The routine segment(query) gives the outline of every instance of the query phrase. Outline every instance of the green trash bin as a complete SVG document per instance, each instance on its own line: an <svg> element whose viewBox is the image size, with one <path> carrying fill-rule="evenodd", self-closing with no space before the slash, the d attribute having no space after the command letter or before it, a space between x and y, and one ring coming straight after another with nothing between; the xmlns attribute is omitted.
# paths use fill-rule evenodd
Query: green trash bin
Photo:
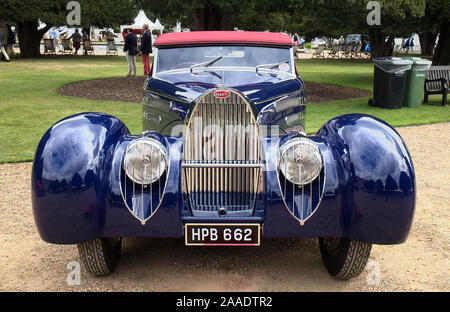
<svg viewBox="0 0 450 312"><path fill-rule="evenodd" d="M403 103L403 107L417 107L421 106L424 90L424 86L426 74L432 63L431 61L417 57L406 57L404 58L413 62L412 69L408 71L406 79L405 91Z"/></svg>
<svg viewBox="0 0 450 312"><path fill-rule="evenodd" d="M374 98L369 103L369 105L386 108L401 108L404 100L404 94L406 83L406 76L412 65L412 61L396 57L382 57L373 59L374 67Z"/></svg>

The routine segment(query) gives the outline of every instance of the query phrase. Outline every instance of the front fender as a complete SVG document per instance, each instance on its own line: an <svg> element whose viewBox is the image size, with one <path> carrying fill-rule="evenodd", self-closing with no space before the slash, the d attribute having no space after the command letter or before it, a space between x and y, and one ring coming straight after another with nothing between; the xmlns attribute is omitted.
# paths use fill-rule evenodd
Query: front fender
<svg viewBox="0 0 450 312"><path fill-rule="evenodd" d="M317 135L329 143L332 148L336 161L341 166L340 182L342 195L342 226L347 237L361 241L382 244L395 244L404 242L407 238L412 224L416 198L415 175L411 157L404 142L400 136L390 125L379 119L371 116L358 114L351 114L335 118L326 123L319 131Z"/></svg>
<svg viewBox="0 0 450 312"><path fill-rule="evenodd" d="M32 205L36 226L43 240L48 242L59 243L70 243L90 240L98 237L105 223L105 205L109 187L109 174L116 145L130 134L126 126L119 120L111 116L99 113L85 113L66 118L55 124L45 133L38 146L35 156L32 171Z"/></svg>

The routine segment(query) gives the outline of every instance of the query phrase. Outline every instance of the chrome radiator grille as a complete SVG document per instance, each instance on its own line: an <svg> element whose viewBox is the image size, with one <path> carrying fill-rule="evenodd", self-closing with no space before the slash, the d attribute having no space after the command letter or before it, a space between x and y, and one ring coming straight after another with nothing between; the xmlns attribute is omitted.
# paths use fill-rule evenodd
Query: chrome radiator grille
<svg viewBox="0 0 450 312"><path fill-rule="evenodd" d="M254 115L248 102L238 94L231 92L230 98L215 98L214 92L210 92L201 99L191 113L186 132L183 167L183 174L191 208L194 216L247 216L252 214L258 191L262 174L259 136Z"/></svg>

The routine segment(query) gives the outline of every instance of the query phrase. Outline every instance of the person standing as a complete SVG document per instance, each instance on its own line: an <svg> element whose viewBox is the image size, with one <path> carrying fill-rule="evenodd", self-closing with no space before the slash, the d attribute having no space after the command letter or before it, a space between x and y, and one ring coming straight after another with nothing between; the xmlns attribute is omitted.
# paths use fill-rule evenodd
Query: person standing
<svg viewBox="0 0 450 312"><path fill-rule="evenodd" d="M81 34L80 34L78 29L75 29L75 33L70 37L67 39L72 39L73 41L73 46L75 50L75 55L77 55L79 48L80 50L82 38Z"/></svg>
<svg viewBox="0 0 450 312"><path fill-rule="evenodd" d="M410 45L410 41L409 37L406 41L406 42L403 48L405 51L406 54L407 52L408 54Z"/></svg>
<svg viewBox="0 0 450 312"><path fill-rule="evenodd" d="M50 32L50 39L52 39L54 49L56 53L56 49L60 50L59 46L59 42L60 34L56 27L53 27L51 31Z"/></svg>
<svg viewBox="0 0 450 312"><path fill-rule="evenodd" d="M123 51L125 52L129 70L127 76L132 76L130 75L136 76L136 57L138 53L137 46L137 37L134 33L134 31L132 28L128 28L128 33L125 37L125 41Z"/></svg>
<svg viewBox="0 0 450 312"><path fill-rule="evenodd" d="M149 54L153 53L152 52L152 37L149 28L148 24L144 24L143 27L144 32L143 32L141 40L141 45L140 50L142 54L142 58L144 66L144 76L149 76L150 74L150 59Z"/></svg>
<svg viewBox="0 0 450 312"><path fill-rule="evenodd" d="M87 30L83 30L83 34L82 36L84 51L84 55L87 55L87 52L84 42L90 40L89 34L85 31Z"/></svg>
<svg viewBox="0 0 450 312"><path fill-rule="evenodd" d="M6 50L9 56L15 57L14 47L13 49L13 47L16 42L16 34L14 30L13 32L11 25L8 25L7 23L8 37L7 44L7 48Z"/></svg>
<svg viewBox="0 0 450 312"><path fill-rule="evenodd" d="M293 36L292 40L295 46L299 46L298 45L299 38L296 32Z"/></svg>
<svg viewBox="0 0 450 312"><path fill-rule="evenodd" d="M7 33L6 29L3 24L0 24L0 50L4 57L7 62L11 61L10 60L8 55L4 47L7 45L7 41L8 37L7 38Z"/></svg>
<svg viewBox="0 0 450 312"><path fill-rule="evenodd" d="M340 48L340 50L344 50L345 38L342 36L341 35L338 41L338 44Z"/></svg>

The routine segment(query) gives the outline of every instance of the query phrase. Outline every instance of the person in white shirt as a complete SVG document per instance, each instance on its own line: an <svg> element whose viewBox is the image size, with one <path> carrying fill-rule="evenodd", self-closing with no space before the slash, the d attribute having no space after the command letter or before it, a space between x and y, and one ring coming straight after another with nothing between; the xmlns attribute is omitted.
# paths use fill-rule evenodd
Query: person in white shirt
<svg viewBox="0 0 450 312"><path fill-rule="evenodd" d="M59 42L60 34L58 30L54 27L53 27L49 34L50 34L50 39L54 40L53 41L53 45L55 49L55 53L56 51L56 49L60 50L59 46Z"/></svg>

